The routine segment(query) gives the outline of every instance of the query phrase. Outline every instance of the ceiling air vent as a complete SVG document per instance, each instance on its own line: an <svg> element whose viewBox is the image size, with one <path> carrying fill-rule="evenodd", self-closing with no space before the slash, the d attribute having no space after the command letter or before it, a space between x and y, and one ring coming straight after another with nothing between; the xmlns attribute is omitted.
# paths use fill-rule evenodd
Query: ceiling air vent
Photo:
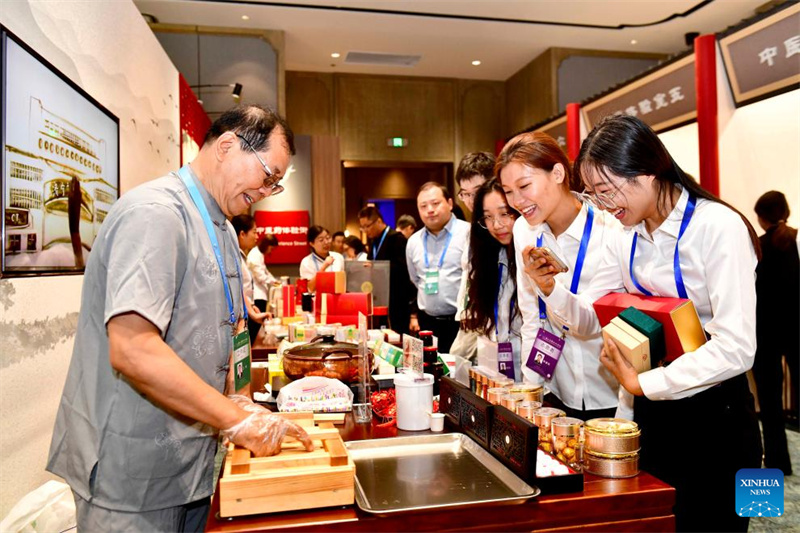
<svg viewBox="0 0 800 533"><path fill-rule="evenodd" d="M422 57L418 55L402 55L366 52L351 52L346 53L345 63L354 64L386 66L392 66L411 67L416 65Z"/></svg>

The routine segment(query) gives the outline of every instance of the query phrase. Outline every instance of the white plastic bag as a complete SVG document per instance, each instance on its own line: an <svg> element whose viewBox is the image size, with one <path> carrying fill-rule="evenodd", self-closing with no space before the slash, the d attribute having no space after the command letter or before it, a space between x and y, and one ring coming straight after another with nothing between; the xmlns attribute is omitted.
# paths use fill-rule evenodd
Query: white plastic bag
<svg viewBox="0 0 800 533"><path fill-rule="evenodd" d="M0 523L0 532L7 533L41 533L62 532L76 527L76 511L73 494L68 484L51 480L26 495L12 508L10 512Z"/></svg>
<svg viewBox="0 0 800 533"><path fill-rule="evenodd" d="M310 411L321 412L341 412L350 410L352 406L353 394L349 387L339 380L318 376L308 376L292 382L282 387L278 395L277 404L279 411L284 412Z"/></svg>

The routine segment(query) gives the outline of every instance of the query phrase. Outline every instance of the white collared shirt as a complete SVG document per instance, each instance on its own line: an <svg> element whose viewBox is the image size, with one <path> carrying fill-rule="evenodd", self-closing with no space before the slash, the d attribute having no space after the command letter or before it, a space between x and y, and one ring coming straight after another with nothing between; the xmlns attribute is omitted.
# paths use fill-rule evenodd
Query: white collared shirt
<svg viewBox="0 0 800 533"><path fill-rule="evenodd" d="M414 233L408 241L406 249L406 258L410 279L417 288L417 307L431 316L455 315L457 308L458 294L462 276L461 258L469 239L470 224L451 215L451 219L438 234L434 235L424 228ZM448 235L452 234L442 266L439 270L439 286L437 294L429 295L424 291L426 270L425 261L424 238L427 233L429 267L434 269L438 266Z"/></svg>
<svg viewBox="0 0 800 533"><path fill-rule="evenodd" d="M544 383L563 403L572 408L589 410L606 409L618 406L618 380L598 361L603 341L598 327L586 334L580 331L574 322L560 313L558 308L547 304L547 330L559 335L565 325L569 328L564 348L553 377L549 382L525 365L541 324L539 316L538 288L525 272L522 252L528 245L535 245L538 236L543 235L543 244L555 252L569 267L569 271L555 275L556 287L553 292L561 291L565 300L579 300L569 290L586 221L588 204L584 204L572 224L556 238L547 223L531 227L524 218L518 218L513 229L517 266L517 289L520 308L523 316L521 357L522 361L522 371L527 381L539 384ZM615 241L622 232L622 227L616 219L608 213L594 208L593 226L581 274L578 289L579 294L588 289L604 257L604 249L608 241ZM632 413L626 410L616 414L626 418L631 418Z"/></svg>
<svg viewBox="0 0 800 533"><path fill-rule="evenodd" d="M325 260L312 252L301 261L299 269L299 274L300 278L309 280L314 279L321 266L324 261ZM344 271L344 257L339 253L331 251L329 254L333 259L333 263L328 267L327 272L333 272Z"/></svg>
<svg viewBox="0 0 800 533"><path fill-rule="evenodd" d="M500 291L498 297L498 311L496 331L492 331L490 339L495 342L510 342L513 350L513 360L515 376L517 381L522 381L521 366L521 343L522 315L518 312L511 319L512 308L511 303L516 294L515 288L509 281L509 262L506 249L504 246L499 252L498 263L503 268L500 283ZM515 301L515 306L520 305Z"/></svg>
<svg viewBox="0 0 800 533"><path fill-rule="evenodd" d="M756 347L755 324L755 271L757 260L747 229L738 213L717 202L698 199L694 215L681 239L679 249L681 270L688 297L692 300L710 340L693 352L686 353L666 367L655 368L639 375L639 383L645 395L652 400L665 400L689 397L749 370L753 363ZM547 302L587 331L599 331L599 323L591 305L596 299L612 291L623 291L640 294L631 280L628 266L634 230L639 233L633 270L638 283L655 296L678 297L673 262L676 242L689 194L684 190L670 216L650 235L643 222L629 229L607 249L602 263L588 288L581 292L580 305L566 305L563 292L553 291Z"/></svg>
<svg viewBox="0 0 800 533"><path fill-rule="evenodd" d="M254 247L247 255L247 265L252 275L254 287L254 300L268 300L268 291L269 285L276 281L275 277L270 273L265 264L265 258L258 247Z"/></svg>

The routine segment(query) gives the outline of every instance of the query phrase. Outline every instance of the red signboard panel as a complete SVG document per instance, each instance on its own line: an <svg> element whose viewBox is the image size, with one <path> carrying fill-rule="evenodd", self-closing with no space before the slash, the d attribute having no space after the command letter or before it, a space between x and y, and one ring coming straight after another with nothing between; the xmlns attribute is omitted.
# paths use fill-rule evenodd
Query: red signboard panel
<svg viewBox="0 0 800 533"><path fill-rule="evenodd" d="M308 211L255 211L254 216L260 241L264 234L272 233L278 240L280 244L265 259L266 264L298 264L310 251L307 240L308 229L310 220Z"/></svg>

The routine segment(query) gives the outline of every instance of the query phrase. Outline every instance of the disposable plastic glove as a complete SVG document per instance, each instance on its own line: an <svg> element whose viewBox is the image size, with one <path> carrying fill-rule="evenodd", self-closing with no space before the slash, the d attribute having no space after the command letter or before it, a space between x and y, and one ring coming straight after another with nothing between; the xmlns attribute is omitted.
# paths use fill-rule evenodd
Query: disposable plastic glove
<svg viewBox="0 0 800 533"><path fill-rule="evenodd" d="M221 431L221 435L238 445L247 448L257 457L271 456L279 453L284 436L291 436L302 442L308 452L315 448L308 434L298 425L264 410L260 410L251 414L246 418L230 428Z"/></svg>
<svg viewBox="0 0 800 533"><path fill-rule="evenodd" d="M242 395L236 394L238 395L229 395L228 398L232 401L239 407L244 410L248 412L253 413L261 411L268 411L266 408L253 402L248 396Z"/></svg>

